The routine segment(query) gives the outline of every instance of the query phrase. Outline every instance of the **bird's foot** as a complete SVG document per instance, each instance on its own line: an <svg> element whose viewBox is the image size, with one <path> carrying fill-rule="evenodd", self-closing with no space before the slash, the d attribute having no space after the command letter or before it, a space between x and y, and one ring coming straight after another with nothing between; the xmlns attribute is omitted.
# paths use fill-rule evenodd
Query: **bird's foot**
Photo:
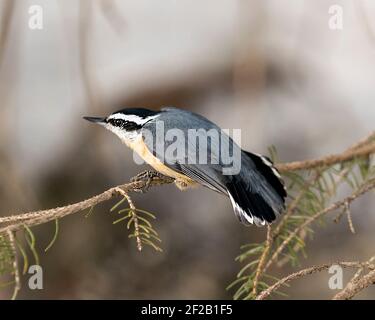
<svg viewBox="0 0 375 320"><path fill-rule="evenodd" d="M146 182L143 186L136 190L136 191L144 193L147 192L151 184L151 182L158 184L158 181L160 184L167 183L171 183L175 180L173 178L166 176L156 171L150 170L146 170L136 175L135 177L131 178L131 182Z"/></svg>
<svg viewBox="0 0 375 320"><path fill-rule="evenodd" d="M156 178L162 179L166 178L170 178L156 171L150 170L146 170L141 172L132 178L131 177L131 182L134 182L148 180Z"/></svg>

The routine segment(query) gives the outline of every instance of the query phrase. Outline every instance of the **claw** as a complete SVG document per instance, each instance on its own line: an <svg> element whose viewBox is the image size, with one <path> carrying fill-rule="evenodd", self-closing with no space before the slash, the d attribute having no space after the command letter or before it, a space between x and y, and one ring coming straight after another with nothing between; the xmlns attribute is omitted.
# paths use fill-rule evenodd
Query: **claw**
<svg viewBox="0 0 375 320"><path fill-rule="evenodd" d="M153 179L158 178L163 180L168 179L172 179L156 171L148 170L147 170L138 174L134 177L129 180L132 182L144 181L145 183L145 185L141 188L137 189L137 191L143 193L147 192L150 186Z"/></svg>

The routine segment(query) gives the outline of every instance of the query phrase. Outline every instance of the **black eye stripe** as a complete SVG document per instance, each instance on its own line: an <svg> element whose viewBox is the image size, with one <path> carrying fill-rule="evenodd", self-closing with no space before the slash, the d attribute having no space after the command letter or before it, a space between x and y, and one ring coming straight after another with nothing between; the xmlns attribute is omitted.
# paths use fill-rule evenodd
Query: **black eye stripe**
<svg viewBox="0 0 375 320"><path fill-rule="evenodd" d="M142 126L134 122L121 119L111 119L107 121L109 122L109 123L116 127L122 128L129 131L137 130L142 128Z"/></svg>

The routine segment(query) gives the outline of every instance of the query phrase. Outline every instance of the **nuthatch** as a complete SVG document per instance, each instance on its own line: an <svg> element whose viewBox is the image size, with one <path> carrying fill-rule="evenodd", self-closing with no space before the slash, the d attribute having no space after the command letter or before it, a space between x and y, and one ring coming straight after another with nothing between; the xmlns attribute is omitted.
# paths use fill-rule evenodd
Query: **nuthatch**
<svg viewBox="0 0 375 320"><path fill-rule="evenodd" d="M259 226L274 221L283 210L285 206L286 191L279 173L269 158L242 150L237 144L216 125L207 119L199 115L188 111L175 108L164 108L159 111L153 111L141 108L130 108L115 112L105 118L89 117L84 117L84 119L101 125L115 134L128 146L159 173L175 179L176 186L182 189L193 186L202 185L229 197L235 213L241 222L245 224L255 224ZM208 143L202 143L199 139L199 146L186 141L180 142L173 139L166 139L166 134L158 135L158 123L163 125L163 132L174 130L187 136L191 130L196 130L198 137L205 132L217 131L221 136L219 143L211 135ZM224 173L228 165L229 154L223 155L224 145L223 141L227 141L226 145L239 165L239 170L233 174ZM207 161L191 161L200 157L204 153L208 157ZM177 152L164 152L172 147L176 148ZM184 152L178 152L180 147Z"/></svg>

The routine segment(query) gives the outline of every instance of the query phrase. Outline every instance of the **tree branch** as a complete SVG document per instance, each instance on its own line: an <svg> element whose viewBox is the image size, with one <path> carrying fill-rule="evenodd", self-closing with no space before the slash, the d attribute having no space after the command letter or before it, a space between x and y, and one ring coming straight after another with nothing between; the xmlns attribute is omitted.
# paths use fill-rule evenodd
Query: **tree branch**
<svg viewBox="0 0 375 320"><path fill-rule="evenodd" d="M100 194L83 201L73 204L61 207L46 210L31 212L5 217L0 218L0 234L9 231L16 231L24 228L24 226L35 226L41 224L75 213L85 210L105 201L109 200L116 196L123 196L123 194L120 190L126 193L129 192L135 192L144 190L147 187L172 183L174 179L167 178L155 177L150 180L150 182L143 180L132 182L115 187L109 189Z"/></svg>
<svg viewBox="0 0 375 320"><path fill-rule="evenodd" d="M367 262L336 262L334 263L329 263L318 266L315 266L304 269L289 275L280 280L270 287L260 293L256 298L256 300L263 300L283 285L291 281L302 277L329 269L333 265L339 265L345 268L361 268L366 267L370 269L374 269L374 265ZM368 274L374 273L375 276L375 270L373 270ZM357 291L358 292L361 290Z"/></svg>
<svg viewBox="0 0 375 320"><path fill-rule="evenodd" d="M345 288L334 296L332 300L347 300L352 298L357 294L370 285L375 283L375 270L373 270L366 275L361 277L364 267L361 267L356 273L353 278L349 281ZM372 263L375 259L375 257L373 257L367 261L367 264L372 264Z"/></svg>
<svg viewBox="0 0 375 320"><path fill-rule="evenodd" d="M277 164L276 167L280 172L295 171L300 170L313 169L313 168L330 166L335 164L350 161L356 158L366 156L375 153L375 142L371 143L360 147L353 150L349 150L343 153L339 154L331 155L318 159L309 160L303 161L299 161L282 164Z"/></svg>

